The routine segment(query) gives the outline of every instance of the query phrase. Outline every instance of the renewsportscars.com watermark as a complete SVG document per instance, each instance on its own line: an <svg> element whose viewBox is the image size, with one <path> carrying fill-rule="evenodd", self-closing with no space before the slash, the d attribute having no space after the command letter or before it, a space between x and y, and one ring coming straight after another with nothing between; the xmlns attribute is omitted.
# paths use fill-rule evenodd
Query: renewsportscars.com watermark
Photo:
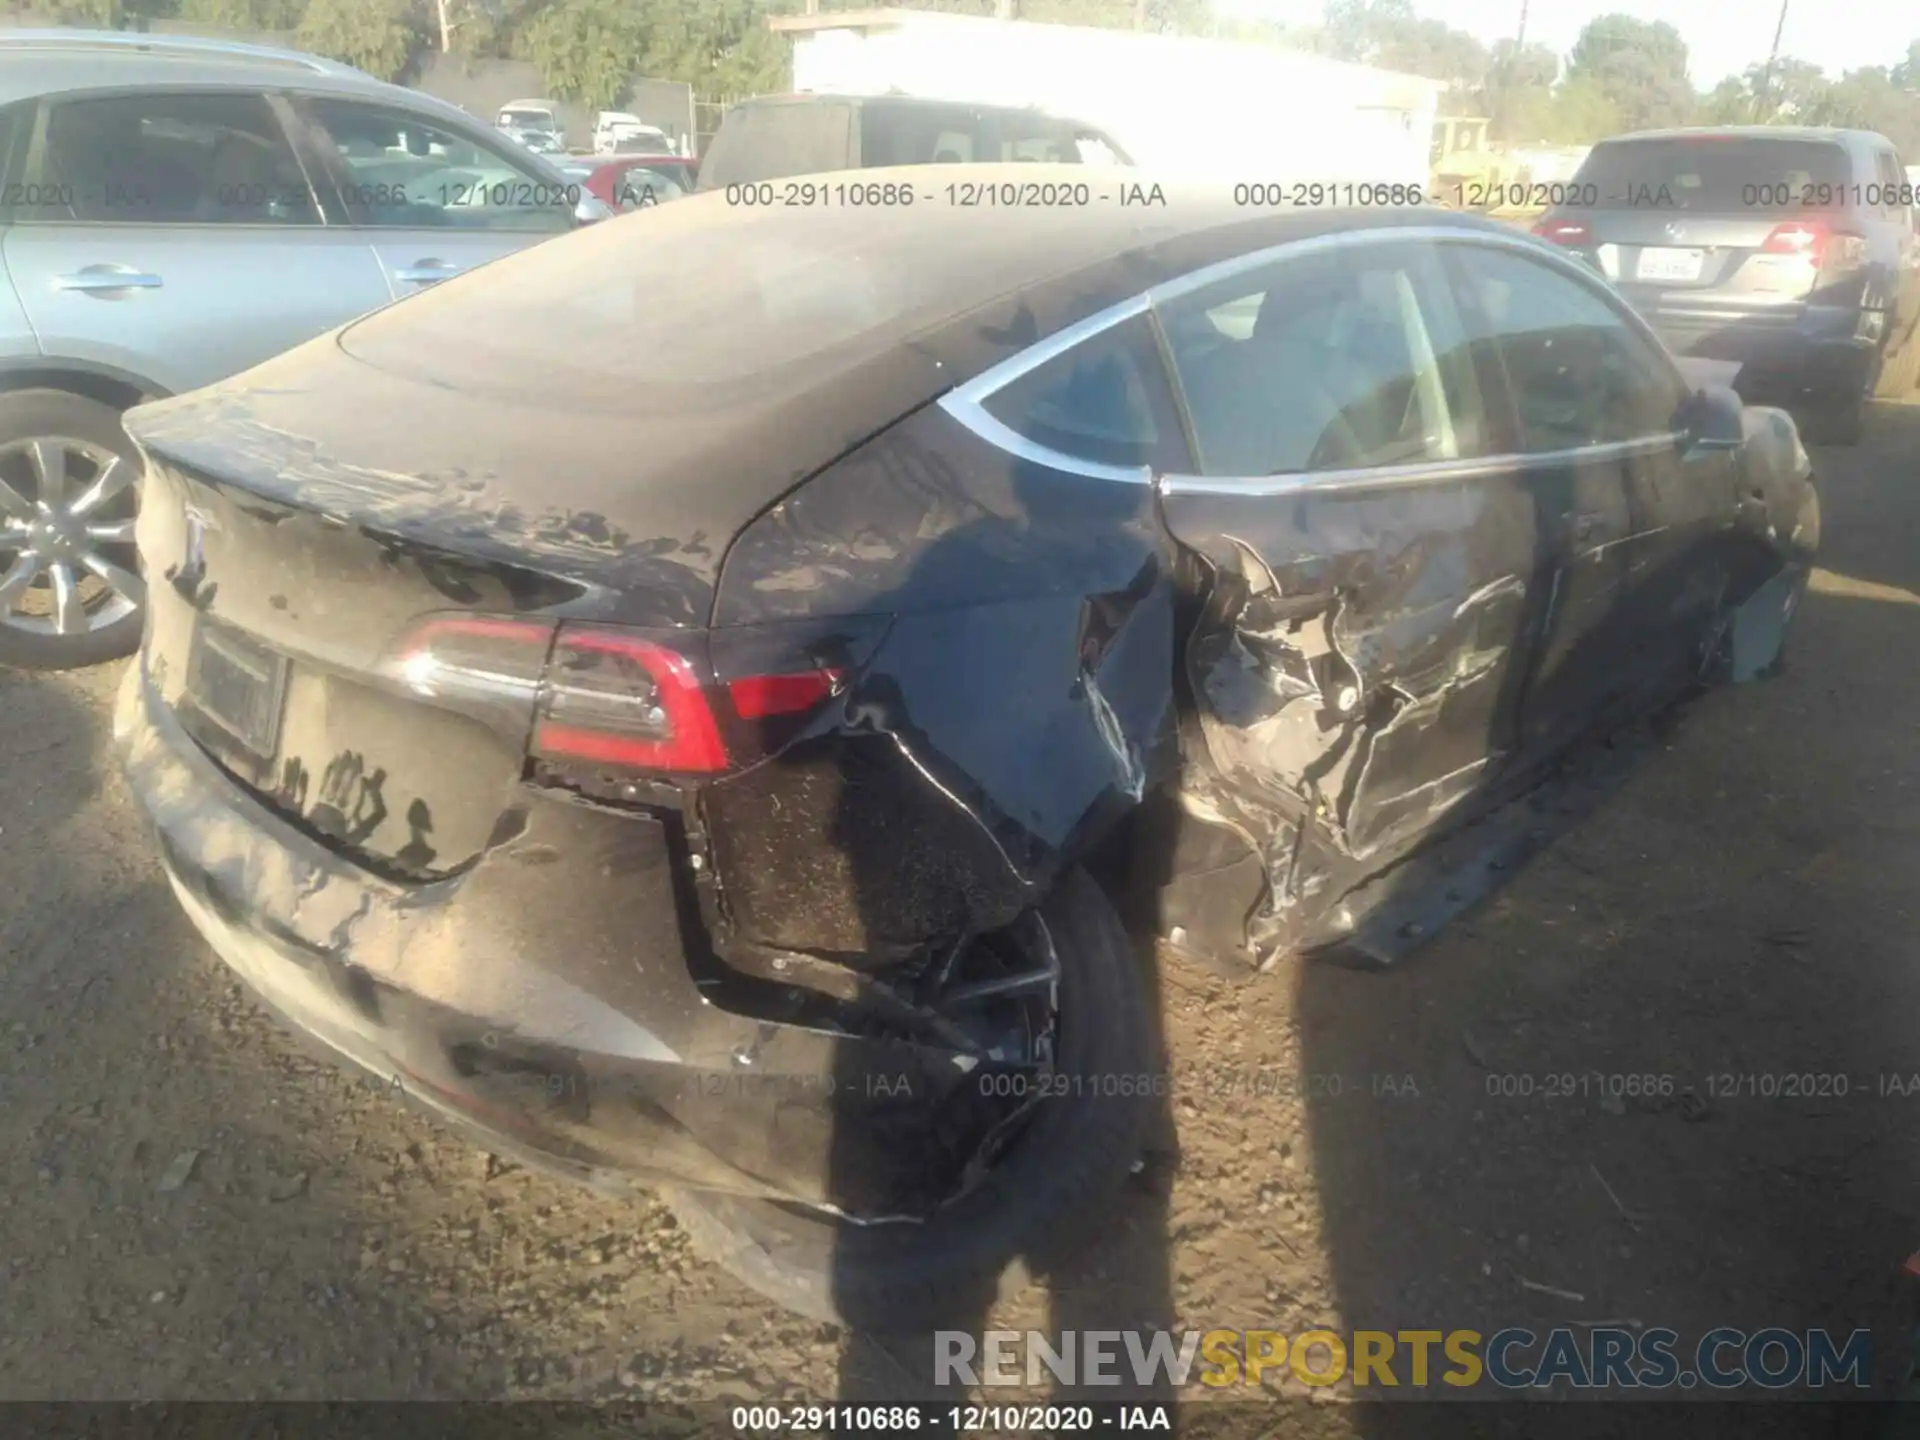
<svg viewBox="0 0 1920 1440"><path fill-rule="evenodd" d="M1017 1332L936 1331L934 1338L934 1383L993 1388L1053 1384L1217 1388L1282 1384L1324 1387L1347 1381L1358 1390L1437 1384L1464 1389L1490 1384L1504 1390L1599 1389L1870 1388L1873 1376L1871 1332L1859 1328L1841 1340L1827 1330L1716 1328L1687 1345L1673 1329L1596 1326L1535 1331L1512 1327L1488 1334L1471 1330L1313 1330L1291 1333L1270 1330Z"/></svg>

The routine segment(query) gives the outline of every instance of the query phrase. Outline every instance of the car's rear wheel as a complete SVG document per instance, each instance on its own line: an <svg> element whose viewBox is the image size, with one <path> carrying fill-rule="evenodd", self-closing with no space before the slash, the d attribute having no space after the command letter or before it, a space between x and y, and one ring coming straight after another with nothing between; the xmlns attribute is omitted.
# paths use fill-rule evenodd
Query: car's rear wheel
<svg viewBox="0 0 1920 1440"><path fill-rule="evenodd" d="M132 654L142 639L144 597L133 540L140 460L113 407L61 390L31 389L0 395L0 665L37 670L59 670L99 664Z"/></svg>
<svg viewBox="0 0 1920 1440"><path fill-rule="evenodd" d="M814 1209L702 1192L671 1190L664 1196L698 1250L751 1288L798 1314L860 1328L925 1326L964 1319L1050 1270L1092 1236L1139 1156L1150 1111L1153 1040L1140 963L1111 904L1085 872L1072 871L1040 913L1058 961L1052 1077L1020 1118L1018 1129L974 1183L922 1220L860 1224Z"/></svg>

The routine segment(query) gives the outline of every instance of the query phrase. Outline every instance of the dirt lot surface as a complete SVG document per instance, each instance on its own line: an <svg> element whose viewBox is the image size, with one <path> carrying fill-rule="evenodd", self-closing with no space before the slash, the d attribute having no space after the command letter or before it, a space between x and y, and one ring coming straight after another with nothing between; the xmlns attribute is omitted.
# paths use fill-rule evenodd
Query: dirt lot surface
<svg viewBox="0 0 1920 1440"><path fill-rule="evenodd" d="M1902 1368L1912 1309L1897 1266L1920 1245L1920 1095L1881 1094L1882 1078L1920 1070L1920 407L1879 407L1858 450L1821 452L1826 547L1781 680L1707 697L1602 813L1556 845L1487 907L1389 975L1300 966L1242 983L1166 966L1160 978L1176 1068L1210 1080L1174 1103L1180 1158L1149 1168L1087 1262L1006 1308L1010 1327L1477 1328L1615 1320L1696 1333L1716 1325L1874 1327L1881 1374ZM0 676L0 1255L0 1397L652 1397L744 1400L926 1393L933 1350L914 1337L851 1338L778 1312L695 1258L665 1211L587 1196L488 1158L382 1094L305 1058L235 986L177 912L107 754L116 667L58 677ZM1364 1406L1286 1405L1294 1433L1369 1434ZM1608 1075L1672 1077L1667 1100L1603 1098ZM1771 1076L1815 1077L1813 1098L1762 1096Z"/></svg>

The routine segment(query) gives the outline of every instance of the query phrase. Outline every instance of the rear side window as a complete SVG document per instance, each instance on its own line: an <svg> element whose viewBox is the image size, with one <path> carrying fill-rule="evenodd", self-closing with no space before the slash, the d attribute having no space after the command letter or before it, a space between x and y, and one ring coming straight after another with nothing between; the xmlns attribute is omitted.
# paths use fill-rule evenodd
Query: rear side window
<svg viewBox="0 0 1920 1440"><path fill-rule="evenodd" d="M1073 126L1046 114L953 105L902 103L877 100L863 105L861 124L861 166L884 167L935 163L1016 162L1078 163L1083 158Z"/></svg>
<svg viewBox="0 0 1920 1440"><path fill-rule="evenodd" d="M321 219L306 177L280 122L263 96L224 92L208 94L150 94L54 103L49 111L41 173L25 192L30 203L15 212L15 219L39 223L312 225Z"/></svg>
<svg viewBox="0 0 1920 1440"><path fill-rule="evenodd" d="M843 169L853 165L852 143L853 107L843 103L743 105L728 113L701 164L700 189L707 189Z"/></svg>
<svg viewBox="0 0 1920 1440"><path fill-rule="evenodd" d="M1670 362L1588 286L1530 257L1479 246L1460 246L1449 256L1460 277L1463 313L1472 336L1492 340L1505 367L1518 416L1521 449L1528 454L1554 453L1669 433L1683 390Z"/></svg>
<svg viewBox="0 0 1920 1440"><path fill-rule="evenodd" d="M977 116L964 108L944 105L903 105L878 101L865 103L860 110L860 162L863 167L888 167L932 163L970 163L990 157L983 154Z"/></svg>
<svg viewBox="0 0 1920 1440"><path fill-rule="evenodd" d="M1382 243L1294 259L1169 302L1161 312L1195 431L1203 474L1251 477L1421 464L1490 454L1486 410L1469 345L1438 257L1429 245Z"/></svg>
<svg viewBox="0 0 1920 1440"><path fill-rule="evenodd" d="M1146 317L1137 317L1100 334L1040 366L990 396L983 404L988 413L1028 440L1072 458L1116 466L1148 466L1161 473L1188 469L1188 457L1176 407L1160 355Z"/></svg>
<svg viewBox="0 0 1920 1440"><path fill-rule="evenodd" d="M1783 210L1829 209L1844 206L1850 177L1847 152L1838 144L1816 141L1707 135L1686 138L1608 142L1595 147L1577 174L1576 184L1597 189L1599 209L1664 209L1730 214Z"/></svg>

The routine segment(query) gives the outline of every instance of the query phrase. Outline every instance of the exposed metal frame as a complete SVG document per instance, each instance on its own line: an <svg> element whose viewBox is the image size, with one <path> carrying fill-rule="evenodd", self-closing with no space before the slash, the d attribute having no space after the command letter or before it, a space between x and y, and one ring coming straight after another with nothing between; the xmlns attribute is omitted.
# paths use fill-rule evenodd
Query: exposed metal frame
<svg viewBox="0 0 1920 1440"><path fill-rule="evenodd" d="M1163 282L1061 330L955 388L938 402L948 413L996 448L1045 467L1092 478L1155 486L1161 493L1267 496L1311 490L1396 487L1470 479L1488 473L1628 458L1676 446L1684 438L1677 431L1549 453L1515 454L1270 476L1209 476L1177 474L1155 475L1150 467L1115 467L1071 456L1028 439L991 415L985 405L995 394L1042 365L1117 326L1142 315L1154 316L1163 305L1250 272L1296 259L1349 248L1411 241L1486 247L1523 254L1555 268L1597 297L1664 361L1677 387L1688 388L1655 330L1582 262L1530 236L1447 226L1417 225L1318 235L1285 242L1224 260Z"/></svg>

